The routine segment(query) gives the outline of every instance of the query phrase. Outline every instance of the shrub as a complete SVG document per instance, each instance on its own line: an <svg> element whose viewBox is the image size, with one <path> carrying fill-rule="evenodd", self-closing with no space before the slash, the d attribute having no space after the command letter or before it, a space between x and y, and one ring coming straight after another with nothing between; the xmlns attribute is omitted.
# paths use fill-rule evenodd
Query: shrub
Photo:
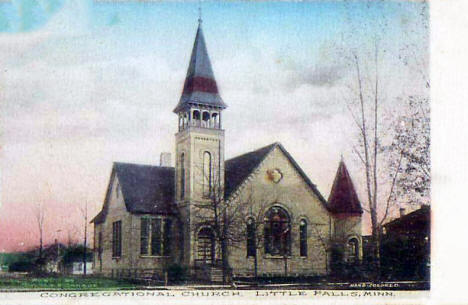
<svg viewBox="0 0 468 305"><path fill-rule="evenodd" d="M166 271L168 275L168 281L174 283L182 282L186 280L187 274L187 268L184 266L177 264L171 264L173 265L168 266L166 270Z"/></svg>
<svg viewBox="0 0 468 305"><path fill-rule="evenodd" d="M344 250L343 246L338 244L335 244L331 246L330 253L330 262L331 274L334 276L342 276L344 271Z"/></svg>
<svg viewBox="0 0 468 305"><path fill-rule="evenodd" d="M36 265L31 262L27 261L17 261L19 262L15 262L9 265L9 269L8 267L9 272L31 272L35 269Z"/></svg>

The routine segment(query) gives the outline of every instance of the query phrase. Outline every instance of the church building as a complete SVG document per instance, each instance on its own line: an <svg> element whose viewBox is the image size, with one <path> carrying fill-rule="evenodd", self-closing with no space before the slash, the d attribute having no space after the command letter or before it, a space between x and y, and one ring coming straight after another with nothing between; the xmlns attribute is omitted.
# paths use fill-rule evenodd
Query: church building
<svg viewBox="0 0 468 305"><path fill-rule="evenodd" d="M235 126L223 126L223 115L227 107L220 95L209 58L200 19L181 97L174 111L179 130L175 136L175 167L171 167L171 157L166 153L162 154L160 166L114 162L102 209L92 221L94 225L94 272L101 275L137 277L149 274L159 278L170 265L178 265L188 269L192 276L213 279L221 267L223 252L227 257L231 277L268 276L309 276L326 275L331 272L333 248L342 249L340 259L347 263L359 263L362 257L361 218L363 211L345 164L341 159L328 201L322 196L312 181L282 144L277 142L225 161L225 133L223 127L230 128Z"/></svg>

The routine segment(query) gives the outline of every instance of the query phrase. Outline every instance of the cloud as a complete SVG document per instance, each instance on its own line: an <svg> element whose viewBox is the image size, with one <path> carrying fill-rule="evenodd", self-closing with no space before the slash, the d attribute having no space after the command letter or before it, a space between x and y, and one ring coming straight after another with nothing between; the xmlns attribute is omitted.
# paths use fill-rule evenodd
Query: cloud
<svg viewBox="0 0 468 305"><path fill-rule="evenodd" d="M297 67L289 72L291 76L288 85L294 88L300 87L301 85L306 84L319 87L331 87L335 85L342 79L346 76L347 71L344 66L332 65L318 65L315 67Z"/></svg>

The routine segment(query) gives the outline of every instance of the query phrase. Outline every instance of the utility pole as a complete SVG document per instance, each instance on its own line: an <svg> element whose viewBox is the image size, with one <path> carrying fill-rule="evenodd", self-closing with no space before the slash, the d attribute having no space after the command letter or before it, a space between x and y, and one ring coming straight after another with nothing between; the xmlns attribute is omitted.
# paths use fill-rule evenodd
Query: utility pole
<svg viewBox="0 0 468 305"><path fill-rule="evenodd" d="M88 222L87 209L87 201L85 202L84 219L84 242L83 261L83 273L85 277L87 273L87 226Z"/></svg>

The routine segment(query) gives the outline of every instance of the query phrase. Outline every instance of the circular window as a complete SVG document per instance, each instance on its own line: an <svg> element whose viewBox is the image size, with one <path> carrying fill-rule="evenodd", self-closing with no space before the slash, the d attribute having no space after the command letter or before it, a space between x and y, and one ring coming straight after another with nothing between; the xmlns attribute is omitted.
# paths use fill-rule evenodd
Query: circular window
<svg viewBox="0 0 468 305"><path fill-rule="evenodd" d="M277 168L275 169L271 169L267 170L267 176L268 180L269 180L275 183L279 183L282 180L283 176L282 172Z"/></svg>

